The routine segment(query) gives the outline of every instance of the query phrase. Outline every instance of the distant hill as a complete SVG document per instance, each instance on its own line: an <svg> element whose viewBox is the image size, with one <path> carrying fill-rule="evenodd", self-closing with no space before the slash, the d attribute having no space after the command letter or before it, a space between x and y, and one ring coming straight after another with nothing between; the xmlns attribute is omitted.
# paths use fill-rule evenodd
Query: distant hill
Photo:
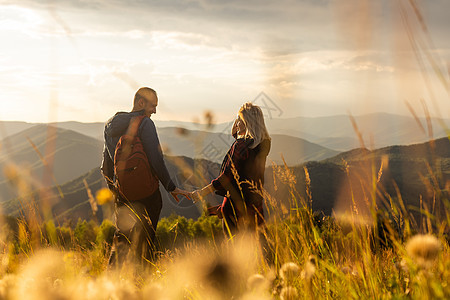
<svg viewBox="0 0 450 300"><path fill-rule="evenodd" d="M103 141L103 132L105 124L100 122L90 123L84 123L72 121L68 121L70 122L65 122L51 123L50 125L60 128L77 132L84 135Z"/></svg>
<svg viewBox="0 0 450 300"><path fill-rule="evenodd" d="M412 215L418 216L416 209L420 207L420 201L436 214L439 213L443 214L445 207L439 200L449 196L448 185L450 181L450 143L447 137L430 142L405 146L392 146L371 151L366 149L356 149L342 153L332 158L317 162L310 162L290 169L296 179L296 189L304 199L308 199L305 189L305 173L304 166L307 169L311 183L312 205L314 210L322 211L326 214L337 213L348 211L352 204L352 192L355 199L357 208L360 214L368 214L367 203L372 202L373 181L379 179L376 200L379 207L389 207L388 194L394 202L398 204L397 186L404 203ZM288 186L282 183L282 177L275 175L275 180L272 170L266 170L266 187L275 199L289 199L289 191ZM348 175L344 161L348 164ZM442 196L435 195L436 190ZM289 207L289 203L284 202L285 206Z"/></svg>
<svg viewBox="0 0 450 300"><path fill-rule="evenodd" d="M369 193L364 186L370 186L369 182L361 181L361 178L371 178L373 169L378 172L383 161L381 184L390 195L396 194L393 182L397 184L404 198L414 206L418 203L421 194L425 202L429 198L429 190L423 182L431 177L427 163L438 176L440 186L445 185L449 179L450 153L448 138L437 139L432 143L415 144L406 146L387 146L372 151L365 149L356 149L340 153L292 136L272 134L272 147L269 159L281 164L280 153L282 153L289 166L298 166L291 169L298 179L296 185L299 191L304 191L304 165L310 173L314 208L329 213L334 209L348 206L350 185L355 194L362 195ZM87 205L86 198L79 196L84 187L81 177L75 182L69 183L70 180L76 180L80 176L87 176L89 184L94 183L96 178L100 187L102 181L98 173L86 174L100 164L103 142L67 129L53 129L54 133L47 139L50 126L36 125L2 140L0 152L0 170L4 171L6 166L12 162L19 166L19 174L27 179L32 190L42 186L44 165L27 137L35 144L40 153L50 155L44 159L54 158L53 172L57 183L67 183L66 194L74 192L73 187L77 187L77 193L73 194L73 202L67 201L67 206L56 208L58 216L78 205L83 212L83 205ZM166 150L169 170L176 175L177 180L192 186L205 184L218 174L218 164L233 141L228 134L172 128L159 128L159 134L162 144L168 145ZM4 177L4 172L0 172L0 201L8 201L8 207L14 207L9 200L18 196L16 192L11 186L10 181L16 179ZM270 166L266 175L266 184L269 191L275 195L277 199L289 199L283 188L276 188ZM190 216L196 216L190 203L186 202L176 204L166 195L167 209L173 207L178 213ZM193 183L185 180L187 172L182 170L192 170L194 165L203 166L204 181L199 182L196 176ZM93 134L103 125L99 123L88 125L75 122L66 122L64 126L77 128ZM347 161L351 171L349 176L344 172L343 160ZM408 136L409 130L394 134ZM189 158L190 155L204 158L200 160ZM54 143L53 149L47 150L48 145ZM380 127L379 132L388 135L388 131L383 131ZM53 181L47 181L47 185L53 185ZM339 130L328 132L337 134ZM26 126L19 122L17 126ZM306 127L310 132L315 130ZM86 126L91 129L82 129ZM194 208L198 215L199 210Z"/></svg>
<svg viewBox="0 0 450 300"><path fill-rule="evenodd" d="M35 191L27 197L28 201L34 198L34 204L39 207L50 207L51 212L55 220L59 223L67 221L76 223L78 218L87 219L91 219L93 214L89 199L88 193L84 184L85 179L91 192L95 197L95 194L100 188L105 187L105 183L98 167L91 170L85 174L60 186L63 196L61 197L57 188L53 187L50 193L43 196L42 192ZM166 157L166 161L169 172L178 187L184 188L190 191L208 184L217 175L220 166L205 160L195 160L185 157ZM161 214L162 217L167 217L174 213L190 218L198 218L202 212L201 204L195 204L181 196L179 204L160 186L163 198L163 208ZM18 216L23 214L22 207L28 207L23 199L14 198L1 204L3 213L9 215ZM99 208L97 218L101 220L104 217L112 218L113 207L111 203ZM217 196L211 196L210 200L212 204L219 204L221 198Z"/></svg>
<svg viewBox="0 0 450 300"><path fill-rule="evenodd" d="M234 140L229 134L225 134L199 131L194 131L177 128L160 128L158 131L160 141L166 153L177 156L181 155L206 159L220 163L226 154ZM333 156L340 153L302 139L285 135L279 135L275 134L271 136L272 140L271 150L268 157L268 163L274 162L277 164L283 164L282 155L288 165L296 165L311 160L322 160Z"/></svg>
<svg viewBox="0 0 450 300"><path fill-rule="evenodd" d="M160 141L164 149L165 154L176 156L183 156L206 159L220 163L233 142L233 139L228 132L226 134L222 133L197 130L191 130L179 127L163 127L158 129L158 133ZM278 164L282 164L281 153L288 165L296 165L311 160L320 160L331 157L337 154L338 152L300 138L290 136L283 134L272 134L272 149L268 158L268 163L274 162ZM59 128L77 132L103 142L103 135L104 123L97 123L62 122L51 124ZM45 128L44 125L34 125L39 127L35 128ZM334 144L333 139L328 142ZM190 127L196 127L192 123ZM5 139L5 144L9 139Z"/></svg>
<svg viewBox="0 0 450 300"><path fill-rule="evenodd" d="M17 121L0 121L0 140L1 140L9 136L11 136L22 131L32 127L36 125L36 124Z"/></svg>
<svg viewBox="0 0 450 300"><path fill-rule="evenodd" d="M45 124L43 123L31 123L15 121L0 121L0 140L13 135L37 125L51 125L60 128L74 131L79 133L96 139L103 140L103 132L105 123L107 120L103 122L95 122L85 123L74 121L68 121ZM199 130L208 131L206 125L192 122L172 121L164 121L156 120L155 123L158 128L170 127L183 128L190 130Z"/></svg>
<svg viewBox="0 0 450 300"><path fill-rule="evenodd" d="M272 118L266 118L265 122L271 135L278 134L300 138L308 141L339 152L361 147L348 115L333 115L335 116L316 117ZM423 132L416 120L411 116L404 116L385 113L373 113L354 117L359 130L362 134L365 146L370 149L374 149L394 145L407 145L428 141L429 136ZM182 128L193 131L203 131L228 135L232 121L216 124L211 127L192 122L170 121L163 121L156 118L155 123L158 128ZM64 129L72 130L97 139L103 140L103 130L104 122L90 123L81 123L72 121L55 123L54 125ZM0 139L36 125L29 123L0 121ZM433 137L438 138L446 136L445 127L450 128L450 119L441 120L436 118L431 118ZM426 129L427 120L420 118L420 124Z"/></svg>
<svg viewBox="0 0 450 300"><path fill-rule="evenodd" d="M71 130L45 125L36 125L4 139L0 151L0 169L3 170L11 163L18 166L22 176L29 177L29 184L34 186L60 184L73 179L100 165L103 142L99 140ZM195 157L220 164L234 139L228 134L198 131L193 131L177 128L161 128L158 133L166 155ZM296 165L311 160L319 160L335 156L337 152L298 138L282 135L272 135L272 148L268 158L268 165L273 161L278 164L282 164L281 154L288 165ZM0 172L0 201L10 199L18 194L9 183L3 172ZM66 122L59 125L80 130L87 125L85 132L95 133L99 126L94 124L84 124L73 122ZM43 179L45 167L40 155L43 155L46 163L53 163L52 171L45 173L54 175L54 179L48 176L45 184ZM31 171L31 177L27 173ZM33 144L37 147L34 150Z"/></svg>
<svg viewBox="0 0 450 300"><path fill-rule="evenodd" d="M300 131L298 135L294 135L336 150L348 150L362 146L359 143L350 119L348 115L334 115L336 116L318 117L301 117L282 119L275 119L267 120L267 125L271 132L283 132L297 128ZM362 134L364 141L366 147L374 149L392 145L405 145L423 142L429 140L429 136L420 130L420 126L413 117L396 115L385 113L373 113L368 115L354 116L355 123ZM438 138L446 136L445 128L441 125L443 124L450 128L450 120L441 120L433 117L431 120L434 136ZM427 128L425 119L421 117L420 122L425 129ZM309 134L305 137L303 133Z"/></svg>
<svg viewBox="0 0 450 300"><path fill-rule="evenodd" d="M289 166L297 165L309 161L319 161L336 155L340 152L326 148L314 143L312 143L303 139L290 136L273 134L271 137L272 139L272 147L267 160L271 160L278 164L282 164L281 155L282 155Z"/></svg>
<svg viewBox="0 0 450 300"><path fill-rule="evenodd" d="M48 174L53 174L57 183L64 183L86 173L94 167L99 165L101 160L102 143L98 140L80 134L76 132L59 128L50 127L46 125L37 125L8 137L2 141L3 146L0 150L0 170L5 170L5 167L11 164L18 166L18 171L21 176L27 177L28 183L34 186L38 186L43 184L54 185L54 180L48 180L45 184L43 180L45 167L43 161L39 156L38 152L42 155L46 163L51 163L53 160L53 166ZM9 183L3 172L0 172L0 201L12 198L18 194L15 191ZM32 142L37 147L38 153L33 147Z"/></svg>
<svg viewBox="0 0 450 300"><path fill-rule="evenodd" d="M50 123L32 123L13 121L0 121L0 141L6 138L38 125L43 126L49 125L63 129L74 131L79 133L96 139L103 140L103 135L104 123L100 122L89 123L85 123L73 121Z"/></svg>
<svg viewBox="0 0 450 300"><path fill-rule="evenodd" d="M361 147L352 124L348 115L332 115L334 116L316 117L268 118L265 120L267 128L271 134L283 134L301 138L328 148L339 151L345 151ZM411 116L406 116L384 113L374 113L358 116L354 116L354 118L359 130L362 134L366 148L374 149L392 145L405 145L423 142L429 140L429 136L423 132L415 119ZM431 118L434 139L446 136L445 128L441 125L443 124L450 128L450 119L445 119ZM213 130L219 132L225 131L229 123L216 124ZM426 119L420 117L420 122L425 129L427 128Z"/></svg>
<svg viewBox="0 0 450 300"><path fill-rule="evenodd" d="M450 182L450 143L447 137L430 143L388 147L371 151L364 149L356 149L319 162L308 162L288 169L291 175L285 173L284 166L268 167L265 173L265 188L275 201L277 208L268 215L286 212L292 206L289 202L291 191L289 186L293 184L297 198L301 197L307 201L305 168L309 174L313 210L323 212L328 215L348 211L352 204L352 193L355 200L355 207L359 214L367 214L367 203L371 201L371 195L373 179L378 180L377 187L378 191L376 199L379 208L388 206L387 195L391 195L393 203L398 203L397 186L406 206L412 215L419 215L412 207L419 207L421 201L437 214L443 212L443 206L439 201L433 202L434 191L439 191L445 198L449 196L445 186ZM92 211L88 202L88 196L82 180L85 179L94 194L105 184L97 168L76 179L61 186L65 199L54 196L52 201L53 213L60 222L92 217ZM218 174L219 165L205 160L193 160L187 157L167 156L166 160L169 171L178 186L190 191L206 185ZM161 188L164 202L162 216L168 216L173 213L191 218L198 218L203 208L185 199L178 203ZM2 204L4 212L8 214L19 215L21 204L18 199L12 199ZM211 195L206 198L213 205L221 202L221 197ZM111 217L112 206L104 206L101 215ZM437 185L433 190L427 181ZM343 159L348 163L348 172ZM53 188L53 195L57 195L57 191ZM37 193L34 197L39 200Z"/></svg>
<svg viewBox="0 0 450 300"><path fill-rule="evenodd" d="M405 146L393 146L385 147L371 151L364 149L356 149L339 154L327 160L337 163L341 163L343 159L347 161L358 161L370 159L379 159L380 157L387 156L390 160L397 159L402 159L432 161L434 159L443 159L450 158L450 152L448 146L449 142L449 138L441 138L430 142Z"/></svg>

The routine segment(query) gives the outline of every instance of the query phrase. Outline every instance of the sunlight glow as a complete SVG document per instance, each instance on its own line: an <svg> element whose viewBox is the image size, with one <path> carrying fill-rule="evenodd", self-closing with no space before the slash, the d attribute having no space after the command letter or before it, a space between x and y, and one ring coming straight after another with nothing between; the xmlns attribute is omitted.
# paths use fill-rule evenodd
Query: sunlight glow
<svg viewBox="0 0 450 300"><path fill-rule="evenodd" d="M27 35L33 38L39 38L38 29L44 22L43 17L31 9L26 8L17 6L0 6L0 32L6 33L10 35L19 33Z"/></svg>

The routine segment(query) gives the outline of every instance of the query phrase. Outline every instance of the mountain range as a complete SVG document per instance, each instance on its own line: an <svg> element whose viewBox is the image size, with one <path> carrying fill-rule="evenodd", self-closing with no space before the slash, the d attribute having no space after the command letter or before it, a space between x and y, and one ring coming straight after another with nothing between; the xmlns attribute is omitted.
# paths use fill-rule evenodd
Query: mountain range
<svg viewBox="0 0 450 300"><path fill-rule="evenodd" d="M69 222L76 222L79 218L86 219L90 219L94 217L92 205L89 200L89 192L93 197L99 189L106 186L104 179L101 174L98 166L83 175L59 186L48 189L43 189L37 190L23 197L15 197L1 203L3 213L8 215L17 216L24 215L23 208L31 206L42 208L41 215L49 215L49 212L58 223ZM193 190L202 187L210 182L217 175L220 165L204 160L196 160L186 157L173 157L167 156L166 161L167 167L176 185L184 188L188 190ZM202 208L200 203L196 204L183 197L180 197L180 202L176 202L175 199L160 186L164 204L161 214L162 217L167 217L174 213L185 216L189 218L198 218L201 214ZM100 221L103 217L112 218L113 208L113 203L108 203L99 208L96 216ZM211 203L216 204L220 203L220 198L212 196Z"/></svg>
<svg viewBox="0 0 450 300"><path fill-rule="evenodd" d="M0 150L0 191L0 200L10 199L18 194L11 182L11 174L5 174L6 169L12 170L20 176L25 177L28 185L33 189L42 186L51 186L57 184L62 184L84 174L100 164L103 143L98 140L73 131L45 125L36 125L2 140L2 146Z"/></svg>
<svg viewBox="0 0 450 300"><path fill-rule="evenodd" d="M412 116L406 116L384 113L374 113L365 115L355 116L353 124L349 115L338 115L322 117L269 118L265 120L270 134L280 134L301 138L326 148L341 152L361 147L361 142L355 133L354 123L361 135L365 148L374 149L394 145L405 145L424 142L431 139L427 124L431 125L432 138L438 138L448 136L446 131L450 126L450 119L427 118L420 118L416 119ZM154 120L158 129L167 128L178 128L198 132L221 133L229 136L232 121L223 123L214 124L210 126L193 122L171 121ZM73 121L53 123L52 125L65 129L72 130L97 139L103 140L103 133L104 123L82 123ZM0 139L15 134L37 124L21 122L0 121Z"/></svg>
<svg viewBox="0 0 450 300"><path fill-rule="evenodd" d="M184 156L207 159L221 164L223 158L226 154L234 140L229 134L189 130L170 127L165 127L158 130L160 141L164 149L164 153L177 156ZM311 160L320 160L331 157L339 153L338 152L300 138L278 134L272 134L271 150L268 157L268 163L283 164L283 158L288 165L296 165Z"/></svg>
<svg viewBox="0 0 450 300"><path fill-rule="evenodd" d="M80 176L100 165L103 146L102 141L71 130L53 126L40 124L26 129L2 140L0 151L0 170L13 166L19 174L23 174L29 179L28 184L34 188L64 183ZM204 159L217 163L221 162L233 140L229 136L218 133L184 130L177 128L161 128L158 133L166 155L173 156L184 156L193 158ZM309 142L299 138L281 135L272 135L272 150L267 162L283 163L282 156L288 165L295 165L310 160L319 160L335 156L337 152ZM10 183L11 179L0 171L0 201L9 199L18 194ZM78 129L86 125L75 124Z"/></svg>
<svg viewBox="0 0 450 300"><path fill-rule="evenodd" d="M274 201L274 209L268 209L268 216L287 213L294 205L290 200L292 195L296 195L297 200L303 199L308 204L310 200L314 211L321 211L328 216L334 213L338 215L353 209L362 216L370 215L367 203L372 203L373 184L376 180L377 191L375 201L379 208L391 209L392 202L400 206L400 197L412 216L420 217L419 208L425 206L434 214L445 214L443 199L449 199L448 186L450 182L450 143L447 137L430 142L406 146L392 146L374 150L355 149L321 161L314 161L286 169L284 166L270 166L265 169L265 188ZM50 204L53 217L59 222L75 222L79 218L89 219L93 216L85 181L92 194L105 185L98 167L79 177L60 186L63 197L59 196L59 191L54 186L50 195L36 192L30 197L40 208L42 203ZM177 186L190 191L205 185L218 174L219 164L204 160L196 160L180 156L166 156L167 166ZM161 216L166 217L173 213L190 218L197 218L205 208L199 203L194 204L185 198L178 203L161 187L164 205ZM21 214L24 199L14 198L2 203L4 213L17 216ZM110 203L100 208L97 218L111 217L113 209ZM212 206L221 202L220 196L210 195L206 199Z"/></svg>
<svg viewBox="0 0 450 300"><path fill-rule="evenodd" d="M378 172L380 189L386 194L395 195L397 187L408 205L417 206L422 202L427 203L432 195L429 182L435 183L443 196L447 192L445 186L450 180L450 147L448 138L437 139L431 142L381 147L373 150L357 147L341 153L292 135L278 134L271 130L272 148L268 161L275 161L275 166L267 165L265 186L269 193L285 207L289 207L289 184L283 184L282 164L281 153L289 166L300 196L307 199L305 180L309 177L313 208L328 214L349 208L352 193L357 199L368 199L374 171ZM0 140L0 170L7 171L0 173L0 199L4 213L18 216L25 197L18 189L17 178L25 178L28 186L26 192L35 191L30 199L50 205L54 217L61 221L93 217L84 180L93 193L105 185L98 168L101 158L103 142L98 138L104 128L102 123L85 124L76 122L66 122L50 125L15 122L0 122L1 132L15 132ZM211 131L188 129L180 127L159 127L158 132L164 149L167 166L177 185L190 190L203 186L218 174L219 164L232 141L226 129L225 123L221 133L217 126ZM189 217L196 218L202 213L202 207L185 199L178 203L162 189L164 205L162 216L169 216L172 212ZM316 123L317 127L302 126L309 133L309 138L314 139L319 132L337 136L333 138L320 138L336 145L345 141L349 142L354 138L344 137L345 125L336 122L333 130L325 122L323 126ZM391 133L386 126L380 126L375 132L387 143L392 140L412 141L424 138L418 129L405 129ZM279 122L275 118L268 123L273 122L280 130L286 126L286 133L302 135L301 131L288 126L289 121ZM106 205L98 212L98 217L110 216L112 209ZM417 123L406 119L397 122L418 127ZM212 196L208 199L213 204L220 202L220 197ZM362 211L367 210L366 203L357 203ZM45 194L38 191L51 186L50 192ZM377 199L380 203L387 200L378 194ZM368 122L361 121L360 132ZM15 167L15 174L11 175L11 165ZM335 117L343 122L345 117ZM59 190L54 186L59 183ZM200 127L193 124L193 128Z"/></svg>
<svg viewBox="0 0 450 300"><path fill-rule="evenodd" d="M393 203L399 207L401 199L409 213L418 217L420 208L427 208L435 217L438 213L445 216L445 202L449 199L450 173L450 143L449 138L442 138L428 142L404 146L392 146L371 150L361 148L341 153L334 157L318 162L308 162L300 166L289 168L289 172L296 182L295 187L299 197L308 200L307 186L306 182L310 182L309 190L312 200L312 207L314 211L321 211L328 215L334 213L338 215L353 209L361 215L370 216L369 207L374 201L380 209L384 208L390 211ZM289 208L288 200L291 193L289 184L282 184L285 177L282 169L278 168L273 172L266 172L266 183L265 187L273 197ZM373 193L376 185L376 194Z"/></svg>

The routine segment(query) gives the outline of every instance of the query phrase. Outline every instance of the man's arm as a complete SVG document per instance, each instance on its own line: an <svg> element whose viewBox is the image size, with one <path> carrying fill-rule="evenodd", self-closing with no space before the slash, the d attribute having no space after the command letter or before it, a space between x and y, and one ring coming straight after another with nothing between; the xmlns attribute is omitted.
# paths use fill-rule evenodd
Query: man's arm
<svg viewBox="0 0 450 300"><path fill-rule="evenodd" d="M168 192L172 192L177 188L170 177L170 176L164 161L159 139L157 135L156 128L153 122L149 117L143 120L141 128L140 136L147 156L149 160L151 166L164 187Z"/></svg>

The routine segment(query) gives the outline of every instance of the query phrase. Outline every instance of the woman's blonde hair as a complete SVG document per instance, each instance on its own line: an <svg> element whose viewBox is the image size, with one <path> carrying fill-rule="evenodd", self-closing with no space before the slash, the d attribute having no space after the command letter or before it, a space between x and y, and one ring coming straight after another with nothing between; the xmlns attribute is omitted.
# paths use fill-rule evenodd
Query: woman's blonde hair
<svg viewBox="0 0 450 300"><path fill-rule="evenodd" d="M265 125L264 118L262 111L260 107L251 103L252 102L247 102L241 106L240 110L239 110L238 114L240 118L244 123L246 130L244 137L247 138L252 138L254 141L250 148L254 148L260 144L264 139L270 139L267 129Z"/></svg>

